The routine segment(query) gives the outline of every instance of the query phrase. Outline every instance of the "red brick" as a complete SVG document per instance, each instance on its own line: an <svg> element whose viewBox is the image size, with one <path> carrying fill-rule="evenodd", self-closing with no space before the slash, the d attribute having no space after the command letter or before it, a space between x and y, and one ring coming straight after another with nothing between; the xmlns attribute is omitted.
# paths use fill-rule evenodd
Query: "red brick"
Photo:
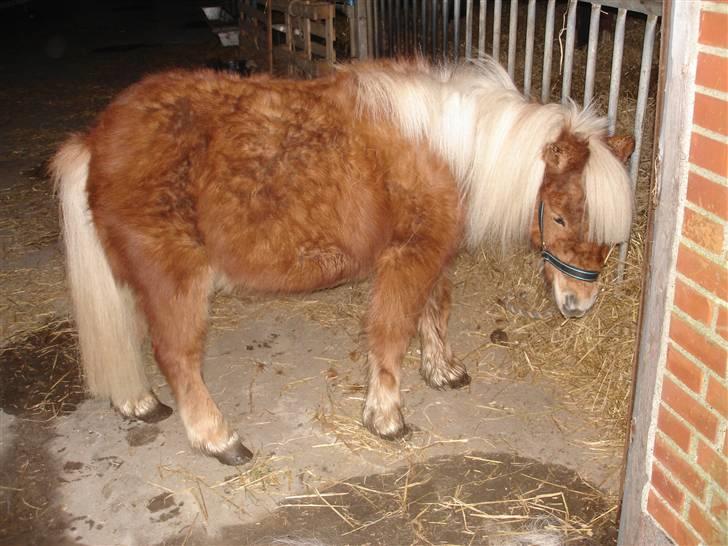
<svg viewBox="0 0 728 546"><path fill-rule="evenodd" d="M718 312L716 327L716 333L728 341L728 310L724 307L719 307Z"/></svg>
<svg viewBox="0 0 728 546"><path fill-rule="evenodd" d="M698 61L696 77L696 84L702 86L721 91L728 92L728 59L707 53L700 52L698 56Z"/></svg>
<svg viewBox="0 0 728 546"><path fill-rule="evenodd" d="M713 182L693 172L689 172L688 178L687 199L693 203L725 220L728 220L728 187Z"/></svg>
<svg viewBox="0 0 728 546"><path fill-rule="evenodd" d="M728 491L728 464L723 457L709 446L700 440L698 443L697 458L698 463L713 479L724 491Z"/></svg>
<svg viewBox="0 0 728 546"><path fill-rule="evenodd" d="M721 176L728 176L728 144L713 139L697 133L693 132L691 138L690 161L694 164L711 171Z"/></svg>
<svg viewBox="0 0 728 546"><path fill-rule="evenodd" d="M696 125L720 134L728 135L728 103L722 100L700 93L696 93L695 98L694 114L693 121ZM728 26L725 34L728 35Z"/></svg>
<svg viewBox="0 0 728 546"><path fill-rule="evenodd" d="M702 499L705 492L706 482L687 460L682 458L679 452L673 449L663 440L658 435L655 439L654 454L655 458L687 489L698 498Z"/></svg>
<svg viewBox="0 0 728 546"><path fill-rule="evenodd" d="M701 18L699 38L699 43L711 46L724 48L728 48L728 14L706 11L701 12Z"/></svg>
<svg viewBox="0 0 728 546"><path fill-rule="evenodd" d="M710 324L712 317L712 313L713 305L711 301L690 287L678 280L675 287L675 298L674 302L676 306L696 320L706 325Z"/></svg>
<svg viewBox="0 0 728 546"><path fill-rule="evenodd" d="M699 393L701 389L703 377L703 372L701 368L681 354L671 346L669 346L667 356L667 368L673 375L694 392Z"/></svg>
<svg viewBox="0 0 728 546"><path fill-rule="evenodd" d="M724 300L728 300L728 269L720 267L717 263L711 261L681 244L678 254L677 263L678 272L679 271L703 287L715 294Z"/></svg>
<svg viewBox="0 0 728 546"><path fill-rule="evenodd" d="M715 492L711 504L711 513L720 521L728 521L728 501Z"/></svg>
<svg viewBox="0 0 728 546"><path fill-rule="evenodd" d="M651 489L648 497L647 510L670 537L678 544L682 546L690 546L697 545L699 542L697 538L683 523L680 518L661 501L654 489Z"/></svg>
<svg viewBox="0 0 728 546"><path fill-rule="evenodd" d="M662 400L672 409L687 421L699 432L714 443L716 439L718 427L718 421L717 417L686 393L676 384L665 376L663 383Z"/></svg>
<svg viewBox="0 0 728 546"><path fill-rule="evenodd" d="M669 477L657 466L653 464L652 470L651 481L652 484L658 493L675 509L679 512L681 511L685 500L685 495Z"/></svg>
<svg viewBox="0 0 728 546"><path fill-rule="evenodd" d="M670 325L670 338L679 345L697 358L721 377L725 377L726 371L726 365L727 351L721 347L705 338L688 324L673 313Z"/></svg>
<svg viewBox="0 0 728 546"><path fill-rule="evenodd" d="M705 541L706 544L718 546L725 543L724 538L720 530L705 514L700 508L693 503L691 503L688 514L688 521L692 526Z"/></svg>
<svg viewBox="0 0 728 546"><path fill-rule="evenodd" d="M726 419L728 419L728 389L713 377L710 376L706 396L707 402L719 413Z"/></svg>
<svg viewBox="0 0 728 546"><path fill-rule="evenodd" d="M690 209L685 209L685 213L682 231L684 236L713 253L718 254L722 252L723 246L723 236L724 226Z"/></svg>
<svg viewBox="0 0 728 546"><path fill-rule="evenodd" d="M666 435L686 453L690 451L690 444L692 436L691 430L672 414L670 410L661 404L658 415L658 429Z"/></svg>

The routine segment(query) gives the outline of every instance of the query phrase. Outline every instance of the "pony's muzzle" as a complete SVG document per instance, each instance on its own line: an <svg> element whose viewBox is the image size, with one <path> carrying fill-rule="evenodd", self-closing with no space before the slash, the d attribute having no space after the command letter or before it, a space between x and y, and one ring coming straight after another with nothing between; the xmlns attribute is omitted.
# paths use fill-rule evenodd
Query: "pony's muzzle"
<svg viewBox="0 0 728 546"><path fill-rule="evenodd" d="M581 308L577 299L573 294L567 294L564 298L563 305L559 305L560 311L564 317L569 318L579 318L583 316L588 310L590 306L585 308Z"/></svg>
<svg viewBox="0 0 728 546"><path fill-rule="evenodd" d="M573 286L569 284L563 283L563 279L556 277L553 283L553 294L555 302L561 314L566 318L579 318L584 316L591 308L596 300L598 293L597 287L592 283L578 283L583 286ZM579 290L587 287L588 290ZM562 283L567 285L562 287Z"/></svg>

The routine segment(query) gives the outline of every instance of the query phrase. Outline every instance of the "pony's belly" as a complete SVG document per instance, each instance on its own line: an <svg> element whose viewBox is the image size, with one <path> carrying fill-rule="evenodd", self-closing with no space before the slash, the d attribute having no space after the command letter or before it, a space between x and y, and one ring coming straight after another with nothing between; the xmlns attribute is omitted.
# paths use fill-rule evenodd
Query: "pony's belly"
<svg viewBox="0 0 728 546"><path fill-rule="evenodd" d="M370 267L349 252L334 246L315 247L309 244L293 248L284 246L279 243L277 246L270 244L254 247L243 252L227 255L213 262L213 268L226 279L226 284L257 292L291 293L312 291L337 285L348 281L357 280L367 275Z"/></svg>

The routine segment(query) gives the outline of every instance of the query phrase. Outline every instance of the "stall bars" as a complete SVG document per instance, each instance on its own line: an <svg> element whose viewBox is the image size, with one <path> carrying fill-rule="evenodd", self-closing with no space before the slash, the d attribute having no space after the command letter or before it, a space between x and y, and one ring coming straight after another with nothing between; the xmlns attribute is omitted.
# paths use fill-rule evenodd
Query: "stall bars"
<svg viewBox="0 0 728 546"><path fill-rule="evenodd" d="M420 54L429 56L434 60L460 60L461 53L466 59L481 58L488 53L500 61L503 0L492 0L492 37L490 51L486 51L486 31L489 0L359 0L358 12L366 15L367 22L360 34L370 56L381 57ZM641 65L633 129L636 143L630 164L630 178L635 189L639 168L656 30L662 11L662 0L603 0L580 2L590 6L589 29L583 103L588 104L594 99L594 85L599 42L599 23L603 7L617 8L612 54L611 76L607 112L610 135L615 131L621 80L626 19L629 11L646 15L642 50ZM572 97L572 79L577 20L577 0L566 0L566 34L563 52L561 99L564 103ZM543 63L540 100L545 103L551 101L551 85L555 43L554 38L556 0L545 0L546 6L545 26ZM522 92L529 97L532 93L537 0L527 0L524 71ZM519 0L512 0L509 5L507 68L510 78L515 78L519 15ZM620 246L618 277L622 278L627 245ZM462 40L461 27L463 3L465 8L464 44ZM478 7L478 25L473 24L475 1ZM474 25L477 31L477 45L474 49Z"/></svg>

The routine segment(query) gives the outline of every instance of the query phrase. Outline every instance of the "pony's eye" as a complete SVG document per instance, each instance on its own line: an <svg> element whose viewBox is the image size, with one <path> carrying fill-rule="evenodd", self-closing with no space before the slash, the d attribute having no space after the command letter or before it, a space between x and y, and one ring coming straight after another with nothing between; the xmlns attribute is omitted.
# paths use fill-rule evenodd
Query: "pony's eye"
<svg viewBox="0 0 728 546"><path fill-rule="evenodd" d="M554 217L554 222L562 226L565 226L565 222L563 218L561 217Z"/></svg>

